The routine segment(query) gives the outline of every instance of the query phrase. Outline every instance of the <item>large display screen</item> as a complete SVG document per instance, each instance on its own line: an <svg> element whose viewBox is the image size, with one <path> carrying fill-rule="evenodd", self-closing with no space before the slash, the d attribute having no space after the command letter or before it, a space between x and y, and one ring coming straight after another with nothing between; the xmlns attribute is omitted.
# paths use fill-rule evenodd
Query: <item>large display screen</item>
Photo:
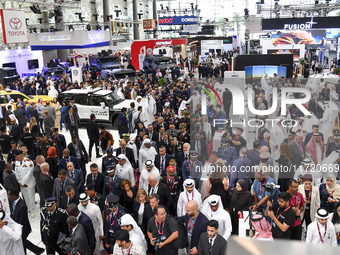
<svg viewBox="0 0 340 255"><path fill-rule="evenodd" d="M295 62L299 62L300 54L300 50L298 49L268 49L267 52L267 54L274 54L272 55L279 54L293 54L293 61Z"/></svg>
<svg viewBox="0 0 340 255"><path fill-rule="evenodd" d="M11 62L9 63L4 63L3 62L2 67L6 67L15 68L16 67L16 63L15 62Z"/></svg>
<svg viewBox="0 0 340 255"><path fill-rule="evenodd" d="M287 69L286 67L278 66L247 66L246 68L245 66L246 79L257 79L262 78L264 74L267 74L269 78L272 77L274 77L274 73L276 73L278 77L282 77L286 78L287 74Z"/></svg>
<svg viewBox="0 0 340 255"><path fill-rule="evenodd" d="M339 29L327 29L326 32L326 39L337 39L339 35Z"/></svg>
<svg viewBox="0 0 340 255"><path fill-rule="evenodd" d="M38 59L34 59L32 60L28 60L28 69L30 70L34 69L38 69L39 67Z"/></svg>
<svg viewBox="0 0 340 255"><path fill-rule="evenodd" d="M271 44L298 44L319 45L323 45L325 44L326 32L325 30L313 30L309 31L276 31L278 32L272 34L271 37Z"/></svg>

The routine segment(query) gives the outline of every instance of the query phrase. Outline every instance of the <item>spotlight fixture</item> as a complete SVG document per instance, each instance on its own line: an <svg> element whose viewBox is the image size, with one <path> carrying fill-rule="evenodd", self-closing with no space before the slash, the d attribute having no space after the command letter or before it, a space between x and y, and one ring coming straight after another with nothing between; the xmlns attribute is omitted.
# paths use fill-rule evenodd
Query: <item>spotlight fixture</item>
<svg viewBox="0 0 340 255"><path fill-rule="evenodd" d="M51 19L56 15L55 12L52 11L48 13L48 18Z"/></svg>
<svg viewBox="0 0 340 255"><path fill-rule="evenodd" d="M37 28L35 27L34 26L32 30L33 34L37 34Z"/></svg>
<svg viewBox="0 0 340 255"><path fill-rule="evenodd" d="M59 7L55 7L54 11L55 15L60 16L62 16L62 13L60 5Z"/></svg>
<svg viewBox="0 0 340 255"><path fill-rule="evenodd" d="M101 31L102 30L100 25L97 25L97 31Z"/></svg>
<svg viewBox="0 0 340 255"><path fill-rule="evenodd" d="M72 32L74 31L73 25L69 25L69 31Z"/></svg>
<svg viewBox="0 0 340 255"><path fill-rule="evenodd" d="M50 28L50 32L53 33L55 33L55 29L52 25Z"/></svg>
<svg viewBox="0 0 340 255"><path fill-rule="evenodd" d="M89 24L88 23L86 27L87 31L91 31L91 25Z"/></svg>
<svg viewBox="0 0 340 255"><path fill-rule="evenodd" d="M173 9L174 15L176 15L176 11L177 10Z"/></svg>
<svg viewBox="0 0 340 255"><path fill-rule="evenodd" d="M132 23L130 23L130 27L132 27Z"/></svg>
<svg viewBox="0 0 340 255"><path fill-rule="evenodd" d="M110 28L107 24L104 29L107 31L111 30L110 29Z"/></svg>
<svg viewBox="0 0 340 255"><path fill-rule="evenodd" d="M82 17L82 13L76 13L74 14L78 15L79 20L82 21L83 21L84 17Z"/></svg>
<svg viewBox="0 0 340 255"><path fill-rule="evenodd" d="M41 10L39 6L37 5L39 4L32 4L34 5L30 6L31 11L36 14L41 14Z"/></svg>

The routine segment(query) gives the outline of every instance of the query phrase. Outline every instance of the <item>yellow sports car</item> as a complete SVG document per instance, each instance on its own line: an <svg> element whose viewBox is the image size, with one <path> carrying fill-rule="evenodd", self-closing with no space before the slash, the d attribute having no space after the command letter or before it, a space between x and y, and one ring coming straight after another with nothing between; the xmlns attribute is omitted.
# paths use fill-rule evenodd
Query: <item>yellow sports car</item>
<svg viewBox="0 0 340 255"><path fill-rule="evenodd" d="M11 102L12 99L12 103L15 110L16 108L17 98L20 98L22 102L23 101L25 102L26 106L28 105L29 101L36 102L38 102L38 98L42 98L44 103L47 101L52 101L53 99L52 97L45 95L31 96L30 94L29 96L22 93L18 91L14 90L1 90L0 93L0 102L1 106L5 106Z"/></svg>

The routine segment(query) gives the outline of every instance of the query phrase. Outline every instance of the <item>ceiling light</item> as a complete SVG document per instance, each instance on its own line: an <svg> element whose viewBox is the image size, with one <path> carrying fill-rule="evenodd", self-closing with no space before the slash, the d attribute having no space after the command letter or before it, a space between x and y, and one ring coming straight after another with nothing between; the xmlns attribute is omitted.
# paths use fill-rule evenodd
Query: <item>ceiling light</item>
<svg viewBox="0 0 340 255"><path fill-rule="evenodd" d="M91 31L91 25L89 24L88 23L86 27L87 31Z"/></svg>
<svg viewBox="0 0 340 255"><path fill-rule="evenodd" d="M69 25L69 31L72 32L74 31L73 25Z"/></svg>
<svg viewBox="0 0 340 255"><path fill-rule="evenodd" d="M55 28L52 26L51 25L50 31L51 33L55 33Z"/></svg>

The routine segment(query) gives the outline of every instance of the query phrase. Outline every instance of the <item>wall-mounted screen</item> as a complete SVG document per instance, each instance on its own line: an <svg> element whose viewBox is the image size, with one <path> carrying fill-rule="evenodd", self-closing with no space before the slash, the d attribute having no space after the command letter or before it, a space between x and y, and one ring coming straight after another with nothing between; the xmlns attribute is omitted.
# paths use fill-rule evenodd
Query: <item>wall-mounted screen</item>
<svg viewBox="0 0 340 255"><path fill-rule="evenodd" d="M9 63L4 63L3 62L2 67L6 67L15 68L16 67L16 63L15 62L11 62Z"/></svg>
<svg viewBox="0 0 340 255"><path fill-rule="evenodd" d="M28 60L28 69L30 70L34 69L38 69L39 68L39 64L38 59L34 59L32 60Z"/></svg>

